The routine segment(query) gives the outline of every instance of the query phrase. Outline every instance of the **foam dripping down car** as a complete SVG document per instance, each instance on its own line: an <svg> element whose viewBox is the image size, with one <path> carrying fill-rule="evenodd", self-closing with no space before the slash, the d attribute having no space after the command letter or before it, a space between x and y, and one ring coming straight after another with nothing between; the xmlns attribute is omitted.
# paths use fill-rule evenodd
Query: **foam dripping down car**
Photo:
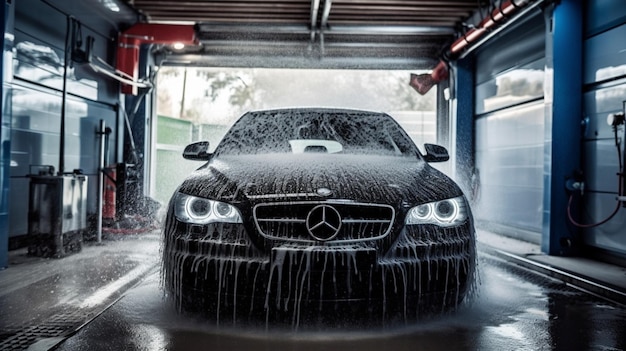
<svg viewBox="0 0 626 351"><path fill-rule="evenodd" d="M213 153L208 152L208 142L197 142L186 147L184 158L208 161L184 180L171 199L164 228L163 275L165 287L180 310L202 313L218 324L236 324L259 320L269 324L334 328L375 324L390 325L418 320L423 316L456 308L472 290L476 263L474 226L470 208L460 188L450 179L428 164L449 160L446 148L426 143L424 156L401 127L388 114L356 110L299 108L249 112L243 115L226 134Z"/></svg>

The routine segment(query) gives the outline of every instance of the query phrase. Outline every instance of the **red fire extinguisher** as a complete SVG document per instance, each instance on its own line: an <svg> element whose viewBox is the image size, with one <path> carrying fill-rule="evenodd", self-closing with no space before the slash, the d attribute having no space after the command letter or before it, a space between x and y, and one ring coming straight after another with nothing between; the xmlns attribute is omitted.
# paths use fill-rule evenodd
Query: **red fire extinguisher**
<svg viewBox="0 0 626 351"><path fill-rule="evenodd" d="M116 173L117 165L112 165L107 167L106 167L104 172L105 176L103 195L103 212L102 214L103 220L115 220L116 214Z"/></svg>

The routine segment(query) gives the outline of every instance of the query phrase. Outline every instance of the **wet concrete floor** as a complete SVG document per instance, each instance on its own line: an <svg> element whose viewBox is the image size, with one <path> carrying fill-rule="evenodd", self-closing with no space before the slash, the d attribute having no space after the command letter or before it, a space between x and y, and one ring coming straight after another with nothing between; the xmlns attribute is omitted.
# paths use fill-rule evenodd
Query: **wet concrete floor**
<svg viewBox="0 0 626 351"><path fill-rule="evenodd" d="M624 350L626 346L626 309L595 298L556 281L513 266L492 256L481 254L481 279L480 292L473 304L453 314L443 316L416 324L393 329L376 329L348 332L279 332L267 331L262 328L241 330L229 327L219 329L207 326L200 320L177 315L163 299L159 289L158 274L152 274L139 286L133 289L117 303L71 338L60 345L59 350L201 350L395 350Z"/></svg>
<svg viewBox="0 0 626 351"><path fill-rule="evenodd" d="M64 332L40 336L28 345L33 350L198 350L464 350L626 350L626 307L591 295L554 279L524 268L481 249L479 255L479 279L478 292L472 303L456 312L396 328L328 332L267 330L263 325L257 328L215 327L196 317L177 314L161 290L158 266L158 239L157 235L143 239L124 242L119 247L111 243L108 266L117 270L117 278L93 291L88 291L90 284L80 282L98 278L97 272L83 273L69 268L53 274L46 286L64 290L62 299L57 298L52 315L79 313L78 323ZM35 309L29 307L27 301L37 304L35 293L19 306L4 304L15 303L7 298L17 293L29 294L19 289L3 294L0 287L0 308L2 333L7 333L7 325L25 325L14 320L9 323L5 318L32 320L37 318ZM89 266L86 262L75 258L74 263ZM50 325L51 317L39 316ZM338 328L348 327L337 321ZM89 297L80 299L81 294Z"/></svg>
<svg viewBox="0 0 626 351"><path fill-rule="evenodd" d="M11 251L9 257L9 268L0 271L0 350L23 350L39 342L37 349L49 349L45 345L52 346L97 316L109 306L121 298L126 291L146 277L159 270L159 232L153 232L140 235L126 235L112 236L100 244L94 243L85 243L81 252L58 259L28 256L26 249Z"/></svg>

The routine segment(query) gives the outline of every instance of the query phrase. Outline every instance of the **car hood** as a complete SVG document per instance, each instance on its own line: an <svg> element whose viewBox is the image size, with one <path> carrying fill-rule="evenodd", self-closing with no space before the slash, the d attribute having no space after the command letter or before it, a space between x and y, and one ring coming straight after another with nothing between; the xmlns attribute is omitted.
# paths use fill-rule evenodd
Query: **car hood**
<svg viewBox="0 0 626 351"><path fill-rule="evenodd" d="M456 184L447 177L418 158L363 155L276 154L271 155L220 156L213 159L186 179L178 190L181 192L207 198L236 202L249 201L258 202L339 199L370 203L381 203L407 206L461 195L461 191Z"/></svg>

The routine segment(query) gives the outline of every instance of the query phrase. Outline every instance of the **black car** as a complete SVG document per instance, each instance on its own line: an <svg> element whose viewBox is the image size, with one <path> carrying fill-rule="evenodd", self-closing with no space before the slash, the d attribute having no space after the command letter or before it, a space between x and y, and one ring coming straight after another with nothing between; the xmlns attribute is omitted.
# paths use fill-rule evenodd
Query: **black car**
<svg viewBox="0 0 626 351"><path fill-rule="evenodd" d="M171 199L164 229L163 272L165 287L181 310L201 312L219 324L234 324L260 320L270 325L341 327L368 324L389 325L417 320L422 316L451 310L460 304L472 289L475 269L475 231L469 206L459 186L427 163L448 160L447 150L439 145L425 144L426 155L422 155L403 129L388 114L356 110L296 108L251 112L244 114L227 133L213 153L208 153L208 141L191 144L184 151L184 158L209 161L185 179Z"/></svg>

